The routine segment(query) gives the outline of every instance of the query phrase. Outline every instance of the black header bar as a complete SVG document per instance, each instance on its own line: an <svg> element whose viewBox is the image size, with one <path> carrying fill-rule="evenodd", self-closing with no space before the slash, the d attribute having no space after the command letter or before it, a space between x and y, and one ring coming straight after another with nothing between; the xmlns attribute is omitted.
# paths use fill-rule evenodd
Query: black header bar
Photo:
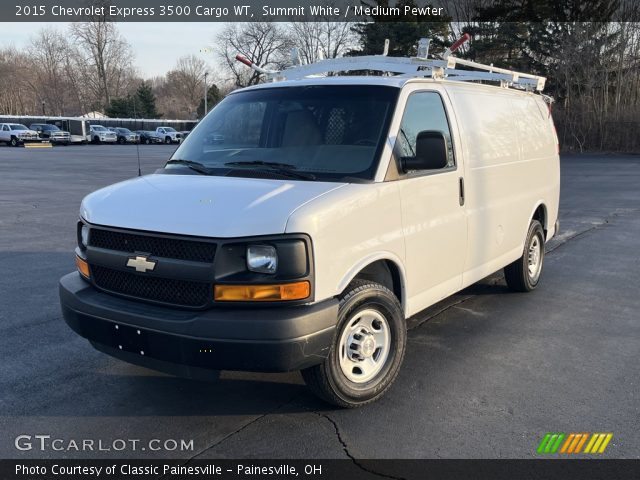
<svg viewBox="0 0 640 480"><path fill-rule="evenodd" d="M534 21L584 22L637 21L639 13L634 0L590 0L579 2L564 0L531 0L519 2L520 8L504 8L507 3L502 0L490 0L482 3L482 10L463 9L456 1L438 0L392 1L364 0L264 0L258 2L251 0L5 0L0 1L0 18L4 22L77 22L101 20L117 22L236 22L259 21L297 22L332 21L362 22L377 21L410 22L414 21L437 22L450 22L491 21L498 19L511 22Z"/></svg>

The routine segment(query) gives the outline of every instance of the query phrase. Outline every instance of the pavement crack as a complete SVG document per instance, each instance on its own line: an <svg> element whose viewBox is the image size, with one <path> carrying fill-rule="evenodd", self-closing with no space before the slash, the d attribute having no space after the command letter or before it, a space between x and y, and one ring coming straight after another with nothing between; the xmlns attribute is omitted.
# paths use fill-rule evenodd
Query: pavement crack
<svg viewBox="0 0 640 480"><path fill-rule="evenodd" d="M266 412L241 426L235 430L226 435L221 439L206 447L186 460L181 466L185 466L205 453L215 448L236 435L240 433L252 425L258 422L266 417L275 413L291 403L300 395L296 393L289 399L270 411ZM164 478L167 476L162 476L160 478Z"/></svg>
<svg viewBox="0 0 640 480"><path fill-rule="evenodd" d="M387 478L395 480L407 480L403 477L399 477L377 472L368 468L359 461L349 450L349 448L342 436L337 422L326 414L316 411L313 412L313 413L327 420L333 427L338 441L342 447L345 454L353 463L356 466L363 471L382 478Z"/></svg>
<svg viewBox="0 0 640 480"><path fill-rule="evenodd" d="M203 449L199 452L188 459L184 464L185 465L189 464L192 460L196 459L203 454L211 450L220 445L230 438L240 433L255 423L259 421L274 412L275 411L268 412L261 415L246 423L237 429L231 432L218 441L210 445Z"/></svg>

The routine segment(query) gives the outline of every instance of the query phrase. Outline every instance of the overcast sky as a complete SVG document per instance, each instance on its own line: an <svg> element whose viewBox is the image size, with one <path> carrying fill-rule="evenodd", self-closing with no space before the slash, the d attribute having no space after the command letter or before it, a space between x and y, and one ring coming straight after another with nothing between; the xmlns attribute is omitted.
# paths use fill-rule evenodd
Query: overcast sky
<svg viewBox="0 0 640 480"><path fill-rule="evenodd" d="M135 64L143 77L147 78L164 74L172 68L178 58L185 55L195 54L212 65L216 64L211 54L201 53L200 49L212 45L214 35L222 28L223 24L219 22L201 23L143 23L125 22L118 24L118 29L131 45L135 55ZM0 23L0 48L12 45L19 48L25 46L36 31L45 26L57 28L63 31L67 31L68 23Z"/></svg>

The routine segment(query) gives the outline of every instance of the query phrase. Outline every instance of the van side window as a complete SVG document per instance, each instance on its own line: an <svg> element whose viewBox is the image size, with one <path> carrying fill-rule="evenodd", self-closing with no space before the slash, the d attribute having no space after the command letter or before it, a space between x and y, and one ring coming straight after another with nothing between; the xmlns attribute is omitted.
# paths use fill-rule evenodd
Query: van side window
<svg viewBox="0 0 640 480"><path fill-rule="evenodd" d="M396 158L412 156L415 156L416 140L418 133L422 131L435 130L444 132L448 145L448 157L447 168L455 166L450 129L442 100L439 94L435 92L416 92L409 95L403 116L400 129L397 135L394 152Z"/></svg>

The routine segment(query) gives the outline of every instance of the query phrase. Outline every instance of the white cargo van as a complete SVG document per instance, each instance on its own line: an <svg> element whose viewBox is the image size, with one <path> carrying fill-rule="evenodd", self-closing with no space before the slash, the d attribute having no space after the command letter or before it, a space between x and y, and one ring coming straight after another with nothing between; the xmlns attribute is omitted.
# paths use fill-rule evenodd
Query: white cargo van
<svg viewBox="0 0 640 480"><path fill-rule="evenodd" d="M87 196L81 204L76 259L78 271L60 279L60 296L66 323L100 350L124 360L181 375L194 376L212 370L286 371L301 370L305 381L325 400L343 407L361 406L382 396L396 378L406 350L406 318L504 267L507 284L516 291L533 291L541 279L545 242L556 233L560 184L558 146L548 102L538 93L545 79L479 65L477 77L468 70L455 70L453 56L443 61L378 57L329 61L266 74L283 80L233 92L203 119L166 164L155 173L107 187ZM399 73L394 76L316 76L318 71L381 70ZM502 86L479 84L475 80L496 81Z"/></svg>

